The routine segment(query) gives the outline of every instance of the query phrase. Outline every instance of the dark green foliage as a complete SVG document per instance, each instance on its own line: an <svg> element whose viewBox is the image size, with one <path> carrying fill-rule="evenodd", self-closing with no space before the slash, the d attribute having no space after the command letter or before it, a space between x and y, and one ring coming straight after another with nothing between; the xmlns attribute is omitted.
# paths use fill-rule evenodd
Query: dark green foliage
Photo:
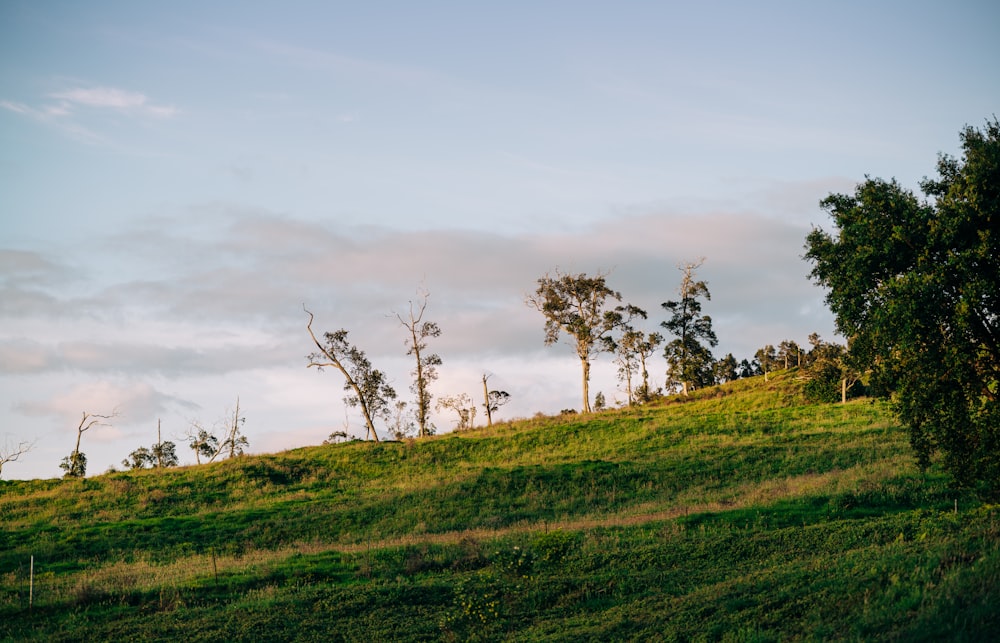
<svg viewBox="0 0 1000 643"><path fill-rule="evenodd" d="M1000 492L1000 324L1000 124L995 118L981 131L968 127L961 133L963 159L940 157L937 180L925 180L921 186L927 200L921 200L895 182L868 178L852 195L832 194L821 203L834 219L835 234L815 229L808 235L806 258L813 263L812 277L830 290L827 299L841 333L849 338L851 359L871 371L875 388L893 393L897 412L910 431L911 443L922 465L928 466L936 452L942 454L945 467L960 483L978 486L986 493Z"/></svg>
<svg viewBox="0 0 1000 643"><path fill-rule="evenodd" d="M169 441L155 443L150 450L151 460L152 466L161 467L168 467L177 466L179 461L176 452L176 446L174 442Z"/></svg>
<svg viewBox="0 0 1000 643"><path fill-rule="evenodd" d="M740 374L739 370L740 366L732 353L727 353L727 355L713 364L714 375L716 382L721 383L730 382L740 378Z"/></svg>
<svg viewBox="0 0 1000 643"><path fill-rule="evenodd" d="M660 324L676 338L666 344L664 355L668 363L667 384L681 388L685 394L692 390L715 384L714 361L710 349L719 343L712 327L711 317L703 314L700 299L711 300L706 282L695 280L694 270L700 267L700 263L687 263L681 268L684 273L679 291L680 301L667 301L661 306L672 316Z"/></svg>
<svg viewBox="0 0 1000 643"><path fill-rule="evenodd" d="M152 464L153 460L149 450L145 447L140 447L130 453L128 457L122 461L122 465L127 468L133 470L146 468Z"/></svg>
<svg viewBox="0 0 1000 643"><path fill-rule="evenodd" d="M816 402L833 403L841 401L841 385L842 377L841 370L836 364L826 362L810 367L809 378L804 387L805 395L811 400Z"/></svg>
<svg viewBox="0 0 1000 643"><path fill-rule="evenodd" d="M860 370L853 364L853 359L844 346L823 341L815 333L809 337L814 346L808 353L805 360L806 366L801 372L806 382L803 389L805 395L810 401L828 403L841 402L871 393L869 388L862 383Z"/></svg>
<svg viewBox="0 0 1000 643"><path fill-rule="evenodd" d="M176 447L174 443L170 441L156 443L150 448L140 447L129 454L128 458L122 461L122 465L127 468L132 470L141 469L148 467L168 467L177 466L178 462L178 458L176 454Z"/></svg>
<svg viewBox="0 0 1000 643"><path fill-rule="evenodd" d="M64 457L59 466L64 472L64 477L69 478L82 478L86 476L87 459L85 453L75 449L69 456Z"/></svg>
<svg viewBox="0 0 1000 643"><path fill-rule="evenodd" d="M219 442L217 437L198 425L193 425L190 432L187 437L191 449L195 452L197 462L201 464L201 458L212 459L219 451Z"/></svg>
<svg viewBox="0 0 1000 643"><path fill-rule="evenodd" d="M484 408L490 418L503 406L507 404L510 401L511 397L508 392L500 390L489 390L484 404ZM492 419L490 421L492 424Z"/></svg>

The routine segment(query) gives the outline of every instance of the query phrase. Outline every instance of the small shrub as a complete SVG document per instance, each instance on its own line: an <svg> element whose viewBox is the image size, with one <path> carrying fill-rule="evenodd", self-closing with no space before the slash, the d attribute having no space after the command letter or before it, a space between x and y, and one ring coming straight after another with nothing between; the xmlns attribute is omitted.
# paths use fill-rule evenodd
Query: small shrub
<svg viewBox="0 0 1000 643"><path fill-rule="evenodd" d="M578 533L565 532L561 529L537 535L531 542L531 549L535 552L538 561L547 564L553 564L561 562L566 555L579 543L580 538Z"/></svg>

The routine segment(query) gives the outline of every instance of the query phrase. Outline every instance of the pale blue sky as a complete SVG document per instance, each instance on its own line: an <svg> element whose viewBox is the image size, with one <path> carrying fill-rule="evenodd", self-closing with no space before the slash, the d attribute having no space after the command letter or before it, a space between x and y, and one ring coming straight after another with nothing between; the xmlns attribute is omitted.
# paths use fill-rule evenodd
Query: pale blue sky
<svg viewBox="0 0 1000 643"><path fill-rule="evenodd" d="M408 398L408 364L392 311L403 311L422 282L432 295L428 313L445 329L437 349L445 361L435 394L473 393L483 370L515 397L506 413L523 416L579 405L578 366L568 346L542 347L542 319L522 299L546 270L611 271L610 284L650 313L650 329L663 319L659 304L675 296L677 261L702 256L722 353L745 357L764 344L832 332L832 322L800 256L809 226L827 223L817 203L831 191L847 191L866 175L897 178L910 188L933 171L938 152L956 153L960 128L980 125L999 110L1000 10L993 2L757 2L252 3L6 2L0 5L0 443L38 439L34 453L3 471L5 477L51 477L71 447L78 414L122 408L117 426L85 439L91 473L99 473L151 439L157 417L176 440L193 418L211 424L240 394L253 451L269 451L318 442L345 422L339 378L303 368L308 345L301 305L308 302L321 329L347 328ZM593 390L617 397L610 358L595 363Z"/></svg>

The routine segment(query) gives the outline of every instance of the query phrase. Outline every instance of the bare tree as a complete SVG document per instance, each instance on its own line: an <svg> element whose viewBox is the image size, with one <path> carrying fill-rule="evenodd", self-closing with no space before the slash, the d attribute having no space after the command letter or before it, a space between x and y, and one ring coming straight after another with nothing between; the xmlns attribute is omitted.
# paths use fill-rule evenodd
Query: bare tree
<svg viewBox="0 0 1000 643"><path fill-rule="evenodd" d="M236 407L230 411L223 422L223 428L226 437L220 442L216 440L218 445L208 461L211 462L224 453L233 458L246 452L246 448L250 446L250 442L242 432L247 419L240 414L240 397L236 395ZM216 436L208 436L214 441Z"/></svg>
<svg viewBox="0 0 1000 643"><path fill-rule="evenodd" d="M488 426L492 426L492 415L499 410L499 408L509 402L511 396L506 391L498 390L489 390L487 382L490 376L485 373L482 377L484 400L484 408L486 412Z"/></svg>
<svg viewBox="0 0 1000 643"><path fill-rule="evenodd" d="M63 459L59 466L65 471L64 477L83 478L86 473L86 455L79 451L83 433L97 426L110 426L110 420L119 415L116 408L110 415L91 414L87 412L82 412L82 418L77 428L77 437L74 449L71 454Z"/></svg>
<svg viewBox="0 0 1000 643"><path fill-rule="evenodd" d="M365 353L347 342L348 331L344 329L324 334L325 344L320 343L311 327L314 317L312 313L304 308L309 317L307 330L319 351L309 355L307 367L316 367L319 371L324 367L334 367L341 372L345 379L344 389L354 393L344 398L350 407L360 407L365 421L369 437L375 441L379 441L373 419L377 417L387 418L390 412L390 400L396 399L396 392L389 384L384 373L373 368Z"/></svg>
<svg viewBox="0 0 1000 643"><path fill-rule="evenodd" d="M21 441L15 447L6 441L0 451L0 473L2 473L2 469L5 464L18 461L21 456L29 452L34 447L34 442Z"/></svg>
<svg viewBox="0 0 1000 643"><path fill-rule="evenodd" d="M249 445L249 441L242 433L242 428L245 424L246 418L240 415L240 404L239 397L237 397L235 408L227 419L226 428L226 436L220 444L217 453L213 455L210 461L214 460L216 456L223 452L228 452L228 457L231 458L244 454L245 450Z"/></svg>
<svg viewBox="0 0 1000 643"><path fill-rule="evenodd" d="M438 338L442 331L435 322L422 322L429 294L424 290L420 294L421 299L415 311L414 301L410 302L409 315L406 320L396 312L396 317L409 332L411 337L407 340L408 354L415 357L416 365L412 374L414 379L410 389L416 396L416 405L414 413L418 428L418 435L422 437L433 434L434 428L429 419L431 402L429 383L437 379L436 367L442 364L441 358L436 354L426 353L428 338Z"/></svg>
<svg viewBox="0 0 1000 643"><path fill-rule="evenodd" d="M197 421L191 421L185 436L189 446L195 453L197 463L202 465L202 457L207 464L224 455L230 458L243 455L249 446L249 440L242 432L246 419L241 413L240 399L237 395L235 408L227 409L225 417L215 422L211 433ZM159 446L162 451L158 454L165 466L174 466L177 462L174 443L161 441L150 450L151 464L155 464ZM218 434L223 436L220 441Z"/></svg>
<svg viewBox="0 0 1000 643"><path fill-rule="evenodd" d="M606 273L599 273L595 276L562 274L557 269L553 275L547 274L538 280L538 287L535 293L526 297L526 304L542 313L545 318L545 344L550 345L557 342L561 333L565 333L573 338L576 352L581 364L582 374L583 412L590 412L589 386L591 362L593 356L603 351L614 351L616 344L611 333L624 324L636 314L636 308L629 306L619 306L612 310L604 310L608 298L621 302L621 294L610 289L606 284Z"/></svg>

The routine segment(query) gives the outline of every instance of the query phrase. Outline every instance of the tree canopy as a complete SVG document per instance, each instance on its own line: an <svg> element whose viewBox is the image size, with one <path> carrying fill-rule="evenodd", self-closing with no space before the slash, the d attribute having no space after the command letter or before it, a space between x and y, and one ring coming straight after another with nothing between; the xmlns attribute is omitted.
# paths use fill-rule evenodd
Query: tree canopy
<svg viewBox="0 0 1000 643"><path fill-rule="evenodd" d="M592 277L585 274L562 274L557 270L554 275L547 275L539 279L536 293L527 297L527 304L542 313L545 318L545 344L549 345L558 341L561 332L573 337L577 356L581 362L582 374L583 412L590 412L589 388L590 370L592 357L602 351L610 352L615 350L616 344L612 334L639 313L634 306L618 306L613 309L606 309L607 300L621 301L621 294L610 289L606 283L606 274L600 273Z"/></svg>
<svg viewBox="0 0 1000 643"><path fill-rule="evenodd" d="M667 384L679 386L685 395L689 390L715 384L714 361L710 348L717 345L718 341L713 329L711 317L702 313L700 298L711 300L706 282L696 280L695 273L702 261L684 263L678 267L684 273L678 290L681 300L664 302L661 306L672 316L660 324L676 338L666 345L664 355L668 362Z"/></svg>
<svg viewBox="0 0 1000 643"><path fill-rule="evenodd" d="M807 238L805 258L813 263L812 278L828 289L827 302L835 315L838 330L847 337L854 364L870 369L875 390L893 394L899 418L910 428L911 442L923 467L928 465L935 454L941 454L944 467L961 483L1000 492L1000 411L997 404L1000 374L1000 123L995 117L982 131L968 126L961 133L962 159L942 155L937 163L938 178L921 181L922 200L893 180L867 178L852 195L832 194L820 203L833 219L835 232L813 229Z"/></svg>

